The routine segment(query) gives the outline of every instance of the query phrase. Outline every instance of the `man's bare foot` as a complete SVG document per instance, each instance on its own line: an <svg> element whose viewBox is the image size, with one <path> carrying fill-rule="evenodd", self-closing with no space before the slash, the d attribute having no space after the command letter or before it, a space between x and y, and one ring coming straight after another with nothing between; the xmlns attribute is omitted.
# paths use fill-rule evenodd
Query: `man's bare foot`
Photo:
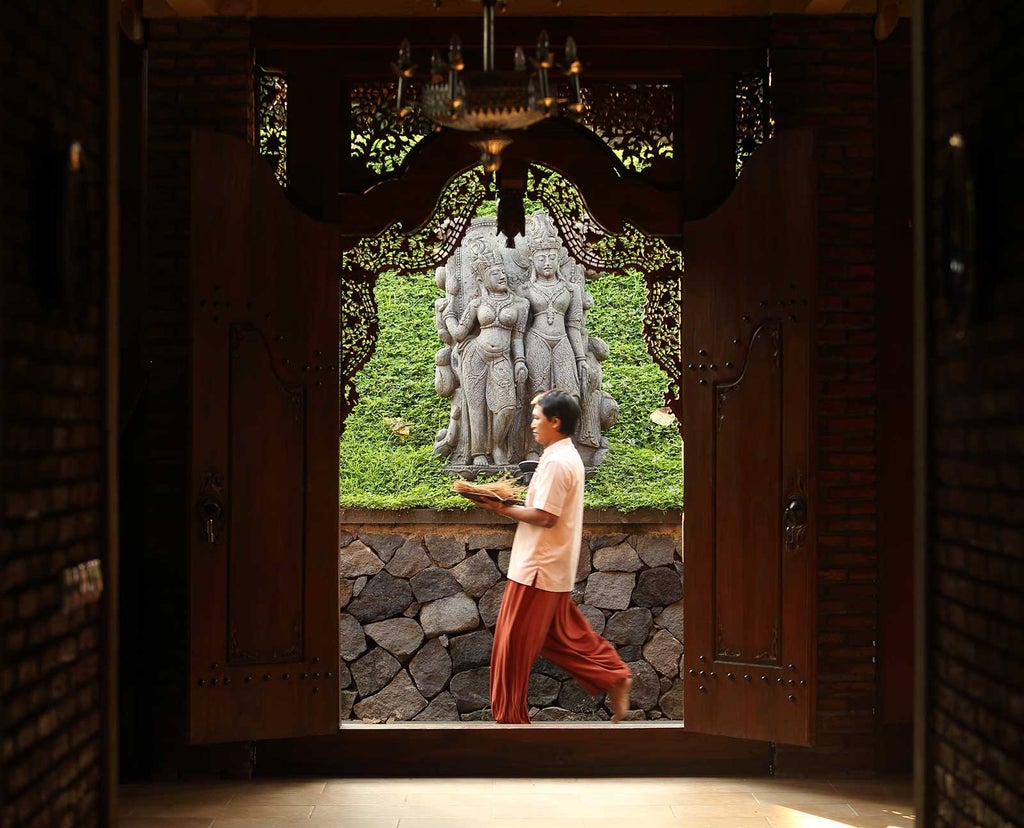
<svg viewBox="0 0 1024 828"><path fill-rule="evenodd" d="M632 677L627 677L611 687L608 691L612 710L612 722L616 723L620 722L629 710L629 699L630 689L633 682Z"/></svg>

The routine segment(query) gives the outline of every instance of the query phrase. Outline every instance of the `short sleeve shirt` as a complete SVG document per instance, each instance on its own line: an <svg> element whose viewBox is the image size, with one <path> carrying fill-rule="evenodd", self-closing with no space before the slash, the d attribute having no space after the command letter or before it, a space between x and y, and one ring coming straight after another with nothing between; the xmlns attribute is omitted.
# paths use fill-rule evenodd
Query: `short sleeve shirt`
<svg viewBox="0 0 1024 828"><path fill-rule="evenodd" d="M554 525L546 528L525 523L518 524L511 552L508 578L519 583L554 592L570 592L574 585L582 538L583 500L585 472L583 462L571 439L567 437L546 447L531 480L524 506L537 508L559 517Z"/></svg>

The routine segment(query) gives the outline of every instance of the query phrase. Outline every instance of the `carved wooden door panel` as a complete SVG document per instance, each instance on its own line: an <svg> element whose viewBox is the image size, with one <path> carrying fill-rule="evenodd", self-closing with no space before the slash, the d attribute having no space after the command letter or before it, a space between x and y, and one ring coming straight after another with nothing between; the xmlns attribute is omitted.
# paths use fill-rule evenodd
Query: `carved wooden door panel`
<svg viewBox="0 0 1024 828"><path fill-rule="evenodd" d="M810 132L780 133L750 159L730 199L710 217L686 225L684 278L683 389L686 517L684 544L685 637L684 704L686 726L697 731L793 744L811 744L815 685L815 582L811 343L816 275L815 185Z"/></svg>
<svg viewBox="0 0 1024 828"><path fill-rule="evenodd" d="M199 131L193 137L191 209L192 431L190 566L190 734L193 743L272 738L335 732L338 725L338 446L339 398L337 362L339 237L336 227L309 219L286 200L265 161L240 139Z"/></svg>

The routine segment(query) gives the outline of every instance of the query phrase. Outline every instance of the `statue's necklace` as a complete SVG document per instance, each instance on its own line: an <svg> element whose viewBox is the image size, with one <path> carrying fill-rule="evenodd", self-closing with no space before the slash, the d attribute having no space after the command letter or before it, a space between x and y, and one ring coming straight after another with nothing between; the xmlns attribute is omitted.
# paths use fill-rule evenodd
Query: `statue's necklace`
<svg viewBox="0 0 1024 828"><path fill-rule="evenodd" d="M547 302L547 308L542 312L546 313L546 321L549 326L554 325L554 312L555 314L554 304L555 300L560 297L565 288L564 284L557 282L555 288L549 289L543 286L539 282L535 282L535 286L540 292Z"/></svg>
<svg viewBox="0 0 1024 828"><path fill-rule="evenodd" d="M487 304L489 304L494 312L496 317L514 301L515 297L507 292L502 299L496 299L494 294L489 294Z"/></svg>

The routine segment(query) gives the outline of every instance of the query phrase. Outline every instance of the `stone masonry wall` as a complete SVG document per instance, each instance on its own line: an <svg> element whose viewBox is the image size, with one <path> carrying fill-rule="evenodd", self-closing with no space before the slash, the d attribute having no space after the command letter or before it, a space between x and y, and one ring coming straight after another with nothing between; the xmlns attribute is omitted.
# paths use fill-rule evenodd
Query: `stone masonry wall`
<svg viewBox="0 0 1024 828"><path fill-rule="evenodd" d="M404 513L380 514L375 522L342 522L339 562L340 590L341 719L369 722L489 720L489 675L493 630L504 592L514 526L508 523L458 523L458 517L445 516L445 523L396 523L391 519ZM612 642L635 674L628 720L682 719L682 570L680 513L658 513L659 523L585 522L579 569L572 597L595 630ZM603 697L591 697L558 666L540 657L533 670L528 700L533 721L597 721L611 718Z"/></svg>

